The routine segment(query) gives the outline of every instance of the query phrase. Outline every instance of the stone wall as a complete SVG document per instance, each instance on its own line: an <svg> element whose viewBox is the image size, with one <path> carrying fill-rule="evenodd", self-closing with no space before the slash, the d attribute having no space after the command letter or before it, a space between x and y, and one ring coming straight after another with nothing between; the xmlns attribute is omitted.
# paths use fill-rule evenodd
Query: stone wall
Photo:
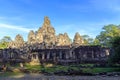
<svg viewBox="0 0 120 80"><path fill-rule="evenodd" d="M35 45L31 46L27 46L27 48L14 49L8 48L9 49L0 50L0 59L8 61L11 60L16 59L14 60L26 62L28 61L32 62L36 64L40 64L48 62L55 63L61 63L59 64L68 63L84 63L88 62L91 63L91 62L93 63L106 62L107 60L109 49L100 47L101 46L80 46L76 48L77 47L65 46L55 46L51 48L52 47L42 48L39 47L43 45L41 44L40 43L38 47L38 44L36 47Z"/></svg>

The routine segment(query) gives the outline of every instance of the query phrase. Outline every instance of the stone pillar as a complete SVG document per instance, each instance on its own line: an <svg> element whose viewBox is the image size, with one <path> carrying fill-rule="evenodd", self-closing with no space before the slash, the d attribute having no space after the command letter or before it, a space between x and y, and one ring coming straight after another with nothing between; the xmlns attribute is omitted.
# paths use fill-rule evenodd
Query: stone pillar
<svg viewBox="0 0 120 80"><path fill-rule="evenodd" d="M59 54L59 58L62 59L62 52L60 50Z"/></svg>
<svg viewBox="0 0 120 80"><path fill-rule="evenodd" d="M75 53L74 52L72 53L73 59L75 59Z"/></svg>
<svg viewBox="0 0 120 80"><path fill-rule="evenodd" d="M92 54L92 59L94 59L94 51L92 49L91 54L92 52L91 56Z"/></svg>
<svg viewBox="0 0 120 80"><path fill-rule="evenodd" d="M43 52L42 56L42 60L46 59L45 58L45 54Z"/></svg>
<svg viewBox="0 0 120 80"><path fill-rule="evenodd" d="M31 60L35 59L33 57L33 55L32 53Z"/></svg>
<svg viewBox="0 0 120 80"><path fill-rule="evenodd" d="M39 57L38 59L38 54L36 54L36 58L38 61Z"/></svg>
<svg viewBox="0 0 120 80"><path fill-rule="evenodd" d="M71 50L70 52L69 55L70 53L70 58L72 58L73 57L72 52Z"/></svg>
<svg viewBox="0 0 120 80"><path fill-rule="evenodd" d="M105 55L108 56L109 56L110 53L108 52L110 52L107 48L105 51Z"/></svg>
<svg viewBox="0 0 120 80"><path fill-rule="evenodd" d="M48 52L47 57L47 59L50 59L50 52Z"/></svg>
<svg viewBox="0 0 120 80"><path fill-rule="evenodd" d="M67 60L69 57L69 52L67 51L65 52L66 56L65 54Z"/></svg>
<svg viewBox="0 0 120 80"><path fill-rule="evenodd" d="M54 51L53 56L53 60L55 64L57 61L56 53Z"/></svg>

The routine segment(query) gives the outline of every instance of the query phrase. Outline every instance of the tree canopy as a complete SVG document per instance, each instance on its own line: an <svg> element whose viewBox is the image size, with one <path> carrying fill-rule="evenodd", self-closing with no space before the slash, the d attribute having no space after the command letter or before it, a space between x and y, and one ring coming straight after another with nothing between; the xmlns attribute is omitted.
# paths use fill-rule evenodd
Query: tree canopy
<svg viewBox="0 0 120 80"><path fill-rule="evenodd" d="M82 35L83 41L84 39L84 44L87 45L91 45L92 44L94 39L92 38L88 35Z"/></svg>
<svg viewBox="0 0 120 80"><path fill-rule="evenodd" d="M110 47L111 46L110 42L114 37L119 36L120 36L120 26L115 25L112 24L108 25L107 25L102 28L104 30L100 32L100 35L99 35L95 38L99 40L101 45L106 47Z"/></svg>
<svg viewBox="0 0 120 80"><path fill-rule="evenodd" d="M111 41L113 52L110 56L110 61L116 63L120 63L120 36L116 36L118 37L114 37Z"/></svg>
<svg viewBox="0 0 120 80"><path fill-rule="evenodd" d="M7 47L10 41L11 42L12 41L11 37L7 36L4 36L0 41L0 48L2 49L7 48Z"/></svg>

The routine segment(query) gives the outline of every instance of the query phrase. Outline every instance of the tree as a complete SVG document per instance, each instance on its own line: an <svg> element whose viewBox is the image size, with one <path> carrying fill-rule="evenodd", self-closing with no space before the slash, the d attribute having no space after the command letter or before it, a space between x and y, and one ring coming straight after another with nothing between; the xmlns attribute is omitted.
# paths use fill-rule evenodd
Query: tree
<svg viewBox="0 0 120 80"><path fill-rule="evenodd" d="M93 45L100 45L100 42L96 37L93 42Z"/></svg>
<svg viewBox="0 0 120 80"><path fill-rule="evenodd" d="M87 35L82 35L83 41L84 39L84 44L87 45L92 45L94 39L90 37Z"/></svg>
<svg viewBox="0 0 120 80"><path fill-rule="evenodd" d="M11 42L12 41L11 37L7 36L4 36L0 41L0 48L3 48L1 49L6 48L7 48L7 47L10 41Z"/></svg>
<svg viewBox="0 0 120 80"><path fill-rule="evenodd" d="M118 37L114 37L111 41L113 51L111 55L110 56L110 62L116 63L120 63L120 36L116 36Z"/></svg>
<svg viewBox="0 0 120 80"><path fill-rule="evenodd" d="M101 31L100 35L99 35L95 38L99 40L101 45L106 47L110 47L112 45L110 43L111 39L117 36L120 36L120 30L119 26L115 26L117 25L109 24L111 25L104 26L103 29L102 27L103 31Z"/></svg>

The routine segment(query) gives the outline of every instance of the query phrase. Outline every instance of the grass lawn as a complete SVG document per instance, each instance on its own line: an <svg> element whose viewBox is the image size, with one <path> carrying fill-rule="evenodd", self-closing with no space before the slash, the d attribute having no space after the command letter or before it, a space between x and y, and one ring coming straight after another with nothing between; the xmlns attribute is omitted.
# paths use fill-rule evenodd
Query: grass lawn
<svg viewBox="0 0 120 80"><path fill-rule="evenodd" d="M89 68L83 68L83 70L82 68L83 72L94 73L109 72L120 72L120 68L91 68L93 69Z"/></svg>
<svg viewBox="0 0 120 80"><path fill-rule="evenodd" d="M114 67L109 67L105 68L97 67L90 68L94 65L90 64L86 64L88 65L83 64L81 65L88 66L90 67L84 68L79 67L79 65L75 65L65 66L59 65L55 65L51 67L49 67L43 66L45 67L38 65L34 66L28 65L24 66L29 70L33 70L44 71L50 73L52 73L58 71L69 71L67 70L71 69L76 71L81 70L85 73L94 73L107 72L120 72L120 68L116 67L118 68Z"/></svg>
<svg viewBox="0 0 120 80"><path fill-rule="evenodd" d="M19 75L24 73L12 72L2 72L4 73L0 73L0 77L4 77L8 76Z"/></svg>
<svg viewBox="0 0 120 80"><path fill-rule="evenodd" d="M37 71L42 72L53 73L59 71L63 71L67 72L68 70L81 71L84 73L94 73L109 72L120 72L120 68L118 67L104 67L106 68L102 67L93 67L93 64L87 64L73 65L65 66L59 65L55 65L48 67L48 66L34 65L34 66L27 64L26 65L25 63L24 68L31 72ZM2 72L1 74L0 72L0 77L10 76L14 75L25 74L21 72ZM79 66L83 65L81 66L88 66L84 68L83 68ZM18 66L14 66L14 68L20 68Z"/></svg>

